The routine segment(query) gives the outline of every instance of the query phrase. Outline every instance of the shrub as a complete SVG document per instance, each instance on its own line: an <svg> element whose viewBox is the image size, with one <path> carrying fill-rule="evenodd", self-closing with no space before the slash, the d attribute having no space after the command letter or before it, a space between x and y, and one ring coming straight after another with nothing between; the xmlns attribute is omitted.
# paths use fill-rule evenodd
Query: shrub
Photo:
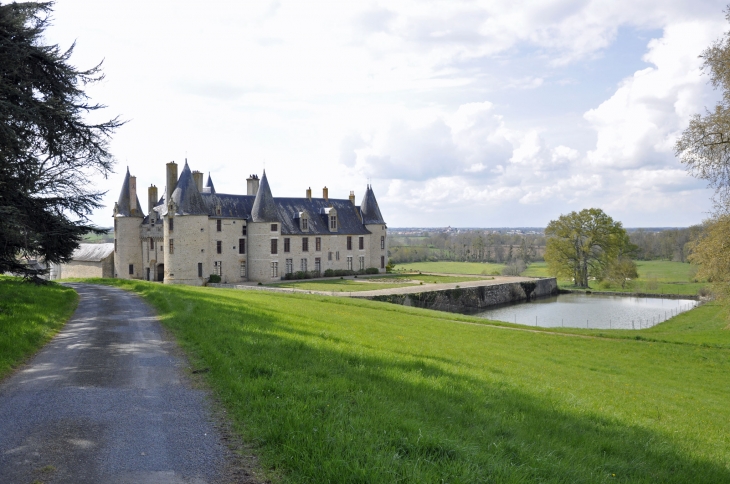
<svg viewBox="0 0 730 484"><path fill-rule="evenodd" d="M356 272L351 270L338 270L328 269L324 271L324 276L327 277L348 276L356 274Z"/></svg>
<svg viewBox="0 0 730 484"><path fill-rule="evenodd" d="M221 278L219 275L215 274L211 274L208 279L208 282L213 283L219 283L221 282Z"/></svg>
<svg viewBox="0 0 730 484"><path fill-rule="evenodd" d="M502 271L502 275L509 276L519 276L526 268L524 261L520 260L516 260L504 267Z"/></svg>
<svg viewBox="0 0 730 484"><path fill-rule="evenodd" d="M367 268L365 271L366 274L379 274L379 269L374 267L370 267L372 268Z"/></svg>

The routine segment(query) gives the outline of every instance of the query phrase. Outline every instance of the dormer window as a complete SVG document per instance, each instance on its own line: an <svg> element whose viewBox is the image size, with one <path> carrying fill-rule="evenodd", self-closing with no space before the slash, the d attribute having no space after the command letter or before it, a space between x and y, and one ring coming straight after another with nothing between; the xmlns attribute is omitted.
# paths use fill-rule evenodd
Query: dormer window
<svg viewBox="0 0 730 484"><path fill-rule="evenodd" d="M329 232L336 232L338 229L337 212L334 207L327 207L329 208L324 208L319 211L324 217L325 223L327 223L329 228Z"/></svg>
<svg viewBox="0 0 730 484"><path fill-rule="evenodd" d="M304 211L300 212L298 212L295 217L299 220L299 227L302 232L308 232L309 230L309 216L308 212Z"/></svg>

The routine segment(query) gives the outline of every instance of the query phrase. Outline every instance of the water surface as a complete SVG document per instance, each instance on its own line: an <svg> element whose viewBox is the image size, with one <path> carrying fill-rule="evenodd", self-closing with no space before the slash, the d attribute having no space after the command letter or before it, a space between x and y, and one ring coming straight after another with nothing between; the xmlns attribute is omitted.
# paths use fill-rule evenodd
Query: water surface
<svg viewBox="0 0 730 484"><path fill-rule="evenodd" d="M499 321L542 327L574 327L594 329L639 329L653 326L680 313L695 307L699 302L689 299L643 298L590 294L562 294L555 297L542 298L535 301L496 307L476 314L476 316Z"/></svg>

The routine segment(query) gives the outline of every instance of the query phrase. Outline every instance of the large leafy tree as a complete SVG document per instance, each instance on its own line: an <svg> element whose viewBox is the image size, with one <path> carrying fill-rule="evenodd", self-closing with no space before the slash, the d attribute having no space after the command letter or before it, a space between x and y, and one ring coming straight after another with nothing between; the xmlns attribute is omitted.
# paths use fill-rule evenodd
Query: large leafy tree
<svg viewBox="0 0 730 484"><path fill-rule="evenodd" d="M551 221L545 231L546 239L546 248L544 257L552 274L572 278L577 286L588 287L589 276L602 277L611 263L617 259L630 253L632 248L629 238L621 223L616 221L599 209L591 208L561 216L556 220Z"/></svg>
<svg viewBox="0 0 730 484"><path fill-rule="evenodd" d="M56 45L44 45L43 32L48 26L53 3L0 4L0 273L11 272L35 279L44 271L26 264L31 258L53 263L67 262L85 233L98 230L89 223L88 216L92 210L101 206L102 192L95 191L90 180L94 174L108 175L112 169L113 159L108 146L109 136L123 123L117 118L99 123L88 122L85 116L104 107L90 102L84 91L85 86L103 79L100 64L88 70L79 70L69 63L73 48L63 51Z"/></svg>

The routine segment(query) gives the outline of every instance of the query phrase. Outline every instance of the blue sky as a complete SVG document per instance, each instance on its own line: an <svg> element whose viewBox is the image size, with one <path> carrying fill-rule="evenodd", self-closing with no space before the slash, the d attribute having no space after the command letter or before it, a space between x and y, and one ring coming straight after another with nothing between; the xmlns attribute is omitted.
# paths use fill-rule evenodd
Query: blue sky
<svg viewBox="0 0 730 484"><path fill-rule="evenodd" d="M721 1L591 1L567 0L524 1L250 2L94 1L58 0L47 40L65 47L77 41L73 62L84 68L104 59L106 80L88 89L94 100L108 105L108 117L117 114L130 121L114 137L111 147L118 161L116 174L95 184L108 192L106 208L94 214L93 221L107 227L127 165L143 190L152 183L163 189L165 162L188 160L192 169L210 172L219 192L244 193L246 176L266 170L275 196L302 196L310 185L316 194L328 185L331 196L346 198L351 189L360 197L371 182L390 226L543 226L563 213L598 206L627 226L685 226L702 221L710 207L710 193L703 183L688 177L672 152L673 143L692 115L712 105L717 97L700 71L699 53L728 29Z"/></svg>

